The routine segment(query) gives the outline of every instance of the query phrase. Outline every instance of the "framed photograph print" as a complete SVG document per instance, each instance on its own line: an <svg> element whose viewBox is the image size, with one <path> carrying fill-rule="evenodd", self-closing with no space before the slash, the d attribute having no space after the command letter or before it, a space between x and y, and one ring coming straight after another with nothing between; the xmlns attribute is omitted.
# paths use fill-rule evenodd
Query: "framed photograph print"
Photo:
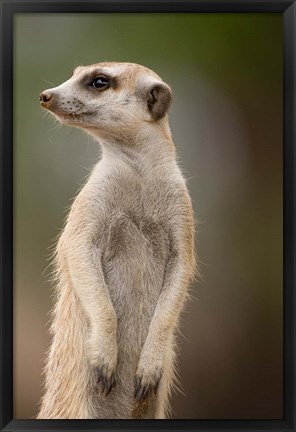
<svg viewBox="0 0 296 432"><path fill-rule="evenodd" d="M99 1L25 1L1 0L1 267L1 431L126 430L211 431L295 431L295 238L294 229L295 187L295 1L258 0L242 1Z"/></svg>

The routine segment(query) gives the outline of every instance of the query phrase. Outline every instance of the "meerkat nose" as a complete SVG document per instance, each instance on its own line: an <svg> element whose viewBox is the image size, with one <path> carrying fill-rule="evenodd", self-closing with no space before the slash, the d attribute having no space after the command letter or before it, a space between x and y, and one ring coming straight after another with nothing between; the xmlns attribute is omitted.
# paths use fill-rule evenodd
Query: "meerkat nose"
<svg viewBox="0 0 296 432"><path fill-rule="evenodd" d="M46 92L41 92L39 96L39 100L40 100L42 104L46 104L52 100L53 98L53 97L50 93Z"/></svg>

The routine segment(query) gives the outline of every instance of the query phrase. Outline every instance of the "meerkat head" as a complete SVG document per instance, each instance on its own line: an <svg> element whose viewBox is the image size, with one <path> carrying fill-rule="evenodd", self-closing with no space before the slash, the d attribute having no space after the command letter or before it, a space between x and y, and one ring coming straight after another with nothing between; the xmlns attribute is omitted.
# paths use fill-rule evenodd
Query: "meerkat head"
<svg viewBox="0 0 296 432"><path fill-rule="evenodd" d="M155 73L146 67L131 63L113 63L99 63L88 66L80 66L75 69L72 77L57 87L43 91L40 95L41 106L49 111L63 123L88 130L98 136L109 134L114 136L126 134L128 130L137 130L145 124L158 124L166 115L171 102L172 94L170 87Z"/></svg>

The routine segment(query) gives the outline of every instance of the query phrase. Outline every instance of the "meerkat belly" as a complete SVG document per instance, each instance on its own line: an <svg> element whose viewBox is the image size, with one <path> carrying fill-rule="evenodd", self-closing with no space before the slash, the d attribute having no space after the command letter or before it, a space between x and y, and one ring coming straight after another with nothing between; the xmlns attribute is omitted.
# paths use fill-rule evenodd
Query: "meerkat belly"
<svg viewBox="0 0 296 432"><path fill-rule="evenodd" d="M118 213L109 227L106 238L106 247L102 263L105 277L109 290L111 299L117 315L118 323L118 348L130 353L139 351L145 340L154 311L163 283L166 262L169 249L169 242L167 233L161 224L147 218L135 219L123 213Z"/></svg>

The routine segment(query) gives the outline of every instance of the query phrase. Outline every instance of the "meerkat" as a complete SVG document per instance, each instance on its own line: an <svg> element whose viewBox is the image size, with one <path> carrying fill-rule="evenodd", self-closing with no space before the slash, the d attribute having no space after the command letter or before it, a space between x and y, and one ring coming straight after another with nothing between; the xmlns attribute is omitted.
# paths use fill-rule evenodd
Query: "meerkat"
<svg viewBox="0 0 296 432"><path fill-rule="evenodd" d="M74 201L57 244L55 253L56 285L55 300L50 331L52 336L52 342L46 359L44 391L37 419L164 419L170 414L170 394L176 378L176 336L180 314L188 297L188 289L197 274L194 240L195 234L195 221L192 204L186 182L176 161L176 151L172 139L167 115L172 97L171 88L153 71L141 65L130 63L105 62L75 68L72 77L57 87L43 91L40 95L41 106L50 112L62 123L80 128L95 138L101 146L102 156Z"/></svg>

